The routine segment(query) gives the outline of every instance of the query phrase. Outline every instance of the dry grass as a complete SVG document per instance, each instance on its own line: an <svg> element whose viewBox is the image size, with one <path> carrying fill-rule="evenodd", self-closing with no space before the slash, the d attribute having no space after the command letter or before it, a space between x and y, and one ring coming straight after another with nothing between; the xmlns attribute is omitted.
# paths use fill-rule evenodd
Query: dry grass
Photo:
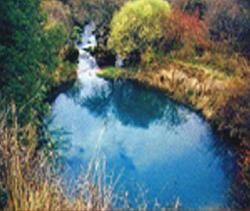
<svg viewBox="0 0 250 211"><path fill-rule="evenodd" d="M68 6L64 4L60 1L54 0L43 0L41 6L42 10L46 13L47 17L47 20L44 26L45 31L50 29L61 23L65 26L69 34L71 31L73 23L72 21L71 12L69 6Z"/></svg>
<svg viewBox="0 0 250 211"><path fill-rule="evenodd" d="M66 194L62 180L53 172L48 158L41 152L37 152L35 144L30 144L25 146L18 141L18 134L21 132L28 136L32 134L32 127L28 126L24 129L19 127L15 122L11 128L6 127L6 123L3 118L0 122L0 166L1 170L0 175L0 180L8 196L7 205L4 210L17 211L34 211L39 210L43 211L50 210L56 211L69 210L110 210L113 202L113 198L112 187L103 185L101 183L105 180L100 176L92 175L93 171L99 171L97 163L89 169L89 173L79 180L78 186L71 191L75 195ZM91 183L98 178L97 186ZM36 143L34 139L31 143L35 143Z"/></svg>
<svg viewBox="0 0 250 211"><path fill-rule="evenodd" d="M30 144L29 146L22 146L18 140L18 133L23 132L29 133L33 129L29 127L21 130L15 122L11 128L7 128L4 120L2 120L0 127L0 145L1 167L1 173L2 171L1 179L4 187L7 193L8 199L5 210L82 210L86 208L84 201L80 199L76 199L69 201L62 191L60 184L56 178L51 172L48 161L42 153L37 153L34 144Z"/></svg>

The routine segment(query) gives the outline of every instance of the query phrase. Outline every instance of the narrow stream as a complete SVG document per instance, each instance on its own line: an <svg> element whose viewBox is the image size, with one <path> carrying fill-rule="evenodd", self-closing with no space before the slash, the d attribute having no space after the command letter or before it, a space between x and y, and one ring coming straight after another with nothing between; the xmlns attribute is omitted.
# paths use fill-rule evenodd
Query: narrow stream
<svg viewBox="0 0 250 211"><path fill-rule="evenodd" d="M106 165L105 169L106 173L119 178L115 191L121 193L128 192L128 200L132 207L136 207L136 199L143 198L147 201L149 210L153 208L156 202L164 206L170 206L179 201L182 209L206 209L227 208L229 190L234 173L234 158L229 149L219 146L220 142L209 126L198 114L171 100L163 94L131 82L110 82L95 76L98 69L95 59L84 49L97 45L93 31L94 27L90 24L86 26L82 38L82 43L78 45L80 52L78 74L78 80L73 87L64 93L60 94L53 103L52 120L49 126L51 130L62 129L66 132L61 138L65 139L58 151L62 154L67 165L67 177L73 180L79 176L81 170L86 168L89 162L93 159L105 160Z"/></svg>

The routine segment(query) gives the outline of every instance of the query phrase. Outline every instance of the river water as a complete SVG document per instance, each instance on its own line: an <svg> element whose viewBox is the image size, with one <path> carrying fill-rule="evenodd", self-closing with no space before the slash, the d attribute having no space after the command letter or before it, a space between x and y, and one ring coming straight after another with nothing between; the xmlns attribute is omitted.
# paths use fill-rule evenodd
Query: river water
<svg viewBox="0 0 250 211"><path fill-rule="evenodd" d="M80 51L78 73L78 79L74 86L57 97L52 105L52 114L49 126L51 130L63 129L63 135L54 135L57 140L62 139L59 150L67 167L67 178L73 180L86 168L90 161L97 159L105 161L105 174L117 178L117 184L114 190L122 195L125 191L131 207L135 207L139 200L146 199L149 209L153 209L156 203L164 207L170 207L179 204L182 209L206 209L227 208L229 192L234 173L234 155L224 146L220 147L220 141L213 132L208 123L201 118L198 114L180 104L173 101L161 93L144 87L135 83L121 81L111 82L97 77L98 66L95 60L85 49L97 45L93 32L93 25L87 25L82 35L82 43L78 45ZM118 202L115 206L119 207Z"/></svg>

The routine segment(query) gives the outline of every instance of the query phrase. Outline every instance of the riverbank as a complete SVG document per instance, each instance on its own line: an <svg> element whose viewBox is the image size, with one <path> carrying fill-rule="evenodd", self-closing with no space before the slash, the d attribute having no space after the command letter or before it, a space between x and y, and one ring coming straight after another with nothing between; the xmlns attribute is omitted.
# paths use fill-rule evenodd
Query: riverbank
<svg viewBox="0 0 250 211"><path fill-rule="evenodd" d="M237 179L239 182L237 189L238 189L236 196L239 202L244 204L246 207L249 206L250 193L249 195L250 180L249 176L250 164L249 142L250 138L249 119L249 108L248 96L250 96L250 89L245 82L249 75L245 75L243 80L242 76L227 76L220 71L210 69L201 65L195 65L179 61L170 61L162 64L154 68L147 70L140 69L136 71L110 67L101 70L96 74L100 77L113 80L122 79L135 81L149 87L162 91L175 100L186 105L199 112L207 119L217 133L236 147L240 158L238 162L240 167L239 178Z"/></svg>
<svg viewBox="0 0 250 211"><path fill-rule="evenodd" d="M97 75L104 78L113 80L122 79L132 80L140 83L144 85L164 92L172 98L177 101L192 107L193 109L202 113L205 118L213 123L219 124L218 120L216 117L220 109L224 106L226 101L230 98L232 89L233 89L232 84L239 83L241 82L240 78L228 76L219 71L214 71L205 67L183 62L177 60L171 62L162 64L155 69L143 70L142 69L129 71L120 68L110 67L100 70Z"/></svg>
<svg viewBox="0 0 250 211"><path fill-rule="evenodd" d="M140 83L146 86L154 88L164 92L172 98L184 104L191 106L195 111L200 111L207 120L212 120L218 109L220 102L218 102L219 98L223 96L223 94L226 90L231 80L230 78L225 76L219 72L213 73L207 69L202 69L191 65L187 63L183 63L179 61L174 61L174 62L162 64L157 71L153 69L146 71L140 69L137 71L127 71L123 69L111 67L105 68L99 71L97 75L104 78L113 80L122 79L126 79L135 81ZM216 95L213 93L217 93Z"/></svg>

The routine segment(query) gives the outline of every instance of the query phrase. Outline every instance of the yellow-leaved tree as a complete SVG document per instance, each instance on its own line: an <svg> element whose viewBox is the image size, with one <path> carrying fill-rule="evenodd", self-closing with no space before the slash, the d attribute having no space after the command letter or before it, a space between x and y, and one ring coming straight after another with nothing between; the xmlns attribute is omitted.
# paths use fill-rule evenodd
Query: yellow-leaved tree
<svg viewBox="0 0 250 211"><path fill-rule="evenodd" d="M108 43L109 48L111 49L118 55L123 59L125 59L132 53L137 52L142 60L150 60L151 56L156 49L160 41L164 36L164 23L169 15L171 10L169 3L163 0L136 0L127 3L123 6L119 12L115 14L111 22L111 30ZM142 58L146 56L146 59Z"/></svg>

